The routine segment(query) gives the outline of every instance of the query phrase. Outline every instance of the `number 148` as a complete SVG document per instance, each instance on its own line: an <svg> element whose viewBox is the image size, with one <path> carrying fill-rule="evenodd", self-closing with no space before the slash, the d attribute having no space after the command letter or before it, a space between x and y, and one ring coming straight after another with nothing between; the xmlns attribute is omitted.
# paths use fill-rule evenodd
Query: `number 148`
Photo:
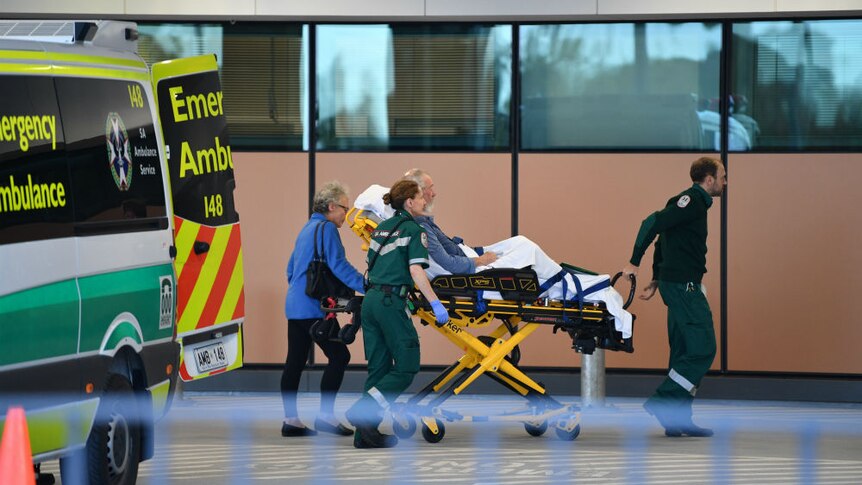
<svg viewBox="0 0 862 485"><path fill-rule="evenodd" d="M218 217L223 215L223 211L222 194L216 194L211 196L204 196L205 218Z"/></svg>

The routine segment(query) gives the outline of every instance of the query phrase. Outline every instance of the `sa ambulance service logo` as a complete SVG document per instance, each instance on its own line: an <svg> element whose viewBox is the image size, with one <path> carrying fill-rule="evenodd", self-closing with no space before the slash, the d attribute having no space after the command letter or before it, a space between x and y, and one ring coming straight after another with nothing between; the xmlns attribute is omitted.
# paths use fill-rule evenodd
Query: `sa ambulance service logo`
<svg viewBox="0 0 862 485"><path fill-rule="evenodd" d="M169 276L159 276L160 284L159 329L171 328L173 322L174 294L174 288L173 279Z"/></svg>
<svg viewBox="0 0 862 485"><path fill-rule="evenodd" d="M124 124L119 114L114 112L108 114L106 121L106 141L109 164L115 183L120 191L128 191L131 184L133 172L132 167L133 163L131 155L130 145L128 135Z"/></svg>
<svg viewBox="0 0 862 485"><path fill-rule="evenodd" d="M677 203L677 207L684 208L690 203L691 199L689 195L684 195L679 198L679 199Z"/></svg>

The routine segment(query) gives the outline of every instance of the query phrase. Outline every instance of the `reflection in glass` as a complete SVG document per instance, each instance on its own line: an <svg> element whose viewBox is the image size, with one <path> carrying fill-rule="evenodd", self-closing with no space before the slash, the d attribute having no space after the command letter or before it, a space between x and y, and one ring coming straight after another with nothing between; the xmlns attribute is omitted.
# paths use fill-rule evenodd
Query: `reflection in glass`
<svg viewBox="0 0 862 485"><path fill-rule="evenodd" d="M744 126L753 141L753 148L762 150L849 149L862 147L862 37L862 20L816 20L803 22L781 21L740 23L733 25L733 59L730 103L732 118Z"/></svg>
<svg viewBox="0 0 862 485"><path fill-rule="evenodd" d="M521 107L522 111L521 133L523 149L654 149L713 150L719 127L717 111L710 111L710 100L718 98L721 39L720 24L691 23L616 24L579 24L529 25L521 27L520 57L522 81Z"/></svg>
<svg viewBox="0 0 862 485"><path fill-rule="evenodd" d="M478 150L505 149L509 146L509 117L511 66L511 26L501 26L433 24L423 26L403 25L322 25L317 27L318 148L334 150L353 149L416 149L439 148Z"/></svg>
<svg viewBox="0 0 862 485"><path fill-rule="evenodd" d="M282 23L276 24L260 24L236 22L220 24L139 24L138 52L150 64L165 60L213 53L217 56L224 95L224 107L232 147L275 147L300 150L307 145L304 135L307 122L306 83L307 49L303 25Z"/></svg>

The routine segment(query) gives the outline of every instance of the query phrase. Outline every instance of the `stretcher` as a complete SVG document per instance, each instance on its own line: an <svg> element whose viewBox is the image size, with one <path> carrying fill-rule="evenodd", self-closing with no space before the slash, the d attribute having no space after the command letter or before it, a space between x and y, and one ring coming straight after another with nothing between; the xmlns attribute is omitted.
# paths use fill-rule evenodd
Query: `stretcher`
<svg viewBox="0 0 862 485"><path fill-rule="evenodd" d="M542 325L551 325L555 334L560 333L571 338L573 350L590 355L598 348L613 351L634 352L632 337L623 335L604 303L583 301L569 302L541 298L541 287L535 272L530 269L506 269L496 268L469 275L439 275L430 280L434 291L447 308L451 320L443 324L437 324L429 303L419 291L411 292L407 298L410 312L420 318L422 324L434 328L465 354L404 403L395 404L390 408L393 430L398 437L407 438L414 434L421 422L423 439L432 443L440 442L445 434L444 421L520 421L531 436L541 436L552 426L560 440L574 440L580 432L580 408L574 404L564 404L551 397L542 384L536 382L517 367L520 357L519 345ZM483 374L526 399L528 405L524 410L492 416L466 415L441 408L449 397L461 394ZM363 240L362 249L367 251L373 231L381 220L373 212L354 207L348 212L346 220L352 231ZM342 330L342 335L351 343L360 324L358 296L352 299L329 300L326 311L353 313L353 322ZM501 322L487 335L474 336L469 330L491 326L494 321ZM630 292L623 308L627 308L633 299L636 283L632 276ZM611 287L622 274L618 273L610 281ZM486 292L501 299L485 299ZM569 272L579 270L568 265Z"/></svg>

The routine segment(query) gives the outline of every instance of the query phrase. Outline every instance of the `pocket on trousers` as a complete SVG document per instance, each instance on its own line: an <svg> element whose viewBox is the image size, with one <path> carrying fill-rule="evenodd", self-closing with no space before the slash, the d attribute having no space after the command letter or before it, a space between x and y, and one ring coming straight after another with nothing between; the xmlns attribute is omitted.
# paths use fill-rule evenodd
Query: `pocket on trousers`
<svg viewBox="0 0 862 485"><path fill-rule="evenodd" d="M716 343L714 331L711 327L704 327L691 324L686 324L684 336L687 354L692 357L706 359L713 359L716 353Z"/></svg>
<svg viewBox="0 0 862 485"><path fill-rule="evenodd" d="M420 348L418 339L404 339L399 341L396 360L398 367L405 372L418 373L420 365Z"/></svg>

